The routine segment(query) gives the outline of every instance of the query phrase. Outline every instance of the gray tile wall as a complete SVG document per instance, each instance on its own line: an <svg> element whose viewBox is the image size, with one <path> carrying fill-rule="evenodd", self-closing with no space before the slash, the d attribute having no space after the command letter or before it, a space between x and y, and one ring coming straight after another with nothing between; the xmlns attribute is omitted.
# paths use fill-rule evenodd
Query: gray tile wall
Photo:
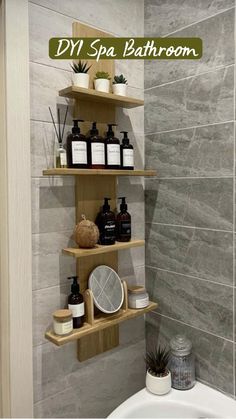
<svg viewBox="0 0 236 419"><path fill-rule="evenodd" d="M156 169L159 177L146 180L146 280L149 292L153 300L159 303L157 310L147 316L146 329L148 347L157 341L167 344L175 333L185 333L192 341L195 354L198 379L235 397L235 265L234 258L235 206L235 102L234 84L235 62L235 0L185 0L145 0L145 36L201 37L203 41L203 57L198 61L145 61L145 147L146 167Z"/></svg>
<svg viewBox="0 0 236 419"><path fill-rule="evenodd" d="M121 327L120 336L121 345L117 348L84 363L78 363L76 355L76 343L59 348L44 340L44 332L51 322L51 313L65 304L70 287L66 278L75 273L75 263L73 259L62 254L61 249L71 244L71 236L75 221L74 178L42 178L42 170L53 165L54 132L48 109L50 105L55 115L56 104L66 104L66 99L58 97L58 90L71 83L71 73L68 61L53 61L48 56L48 39L54 36L70 36L72 32L72 21L78 20L118 36L143 35L143 0L119 0L91 0L87 2L83 0L36 0L29 2L31 116L32 206L33 232L32 242L33 254L33 302L34 312L33 319L34 341L34 397L36 417L105 417L121 402L144 386L145 370L143 360L145 349L145 327L143 318L128 322ZM130 138L135 147L136 168L144 167L144 108L134 110L117 110L118 131L125 130L130 131ZM133 218L133 236L139 238L144 238L144 185L141 179L123 179L119 184L119 194L128 196L129 209ZM119 273L131 283L143 283L145 275L144 262L144 248L121 252L119 256ZM129 94L138 97L143 97L143 61L130 62L116 62L116 71L126 73L129 83ZM67 129L70 128L70 116ZM221 217L226 216L224 211Z"/></svg>

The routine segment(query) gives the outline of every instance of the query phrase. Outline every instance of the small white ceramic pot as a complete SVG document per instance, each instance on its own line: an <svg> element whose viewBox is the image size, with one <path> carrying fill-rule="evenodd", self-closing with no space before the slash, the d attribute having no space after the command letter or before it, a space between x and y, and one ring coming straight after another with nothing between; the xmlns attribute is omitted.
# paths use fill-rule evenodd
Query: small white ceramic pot
<svg viewBox="0 0 236 419"><path fill-rule="evenodd" d="M78 87L87 88L89 87L89 74L85 73L73 73L73 79L72 77L73 83L73 85Z"/></svg>
<svg viewBox="0 0 236 419"><path fill-rule="evenodd" d="M148 371L147 370L146 379L146 388L152 393L159 395L163 395L167 393L171 390L171 374L169 370L168 373L166 376L158 377L153 375Z"/></svg>
<svg viewBox="0 0 236 419"><path fill-rule="evenodd" d="M109 93L110 81L108 79L104 79L100 78L94 80L95 90L103 92Z"/></svg>
<svg viewBox="0 0 236 419"><path fill-rule="evenodd" d="M126 96L127 94L127 86L126 84L118 83L112 85L113 89L113 93L117 95Z"/></svg>

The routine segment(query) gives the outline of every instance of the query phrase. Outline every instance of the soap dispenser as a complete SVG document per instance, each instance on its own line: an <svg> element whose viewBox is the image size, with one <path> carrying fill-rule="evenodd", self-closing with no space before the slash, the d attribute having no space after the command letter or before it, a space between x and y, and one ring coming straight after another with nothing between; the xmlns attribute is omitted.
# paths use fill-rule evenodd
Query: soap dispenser
<svg viewBox="0 0 236 419"><path fill-rule="evenodd" d="M120 144L119 139L114 136L114 133L112 129L113 126L116 126L116 124L108 124L108 129L105 142L106 148L105 146L106 158L106 168L109 169L120 169Z"/></svg>
<svg viewBox="0 0 236 419"><path fill-rule="evenodd" d="M105 143L104 139L100 136L99 137L99 132L96 125L96 122L92 122L92 129L90 130L89 141L89 151L90 159L89 157L90 168L95 169L105 169Z"/></svg>
<svg viewBox="0 0 236 419"><path fill-rule="evenodd" d="M100 244L105 245L111 245L115 243L116 235L116 229L115 216L114 212L111 211L110 208L109 202L110 198L104 198L104 204L101 211L98 215L96 221L96 223L99 229L100 236L99 240Z"/></svg>
<svg viewBox="0 0 236 419"><path fill-rule="evenodd" d="M124 169L129 170L133 170L134 168L134 153L133 146L130 144L128 136L128 132L124 131L121 131L124 135L121 146L121 168Z"/></svg>
<svg viewBox="0 0 236 419"><path fill-rule="evenodd" d="M85 313L83 296L80 292L80 287L78 281L78 277L76 276L71 276L73 277L68 277L69 280L73 280L73 282L71 286L71 293L68 298L68 309L72 311L73 321L73 328L76 329L82 327L84 322L84 315Z"/></svg>
<svg viewBox="0 0 236 419"><path fill-rule="evenodd" d="M72 129L72 133L69 134L67 138L67 159L68 167L71 168L87 168L88 166L88 155L87 142L86 137L82 134L80 133L80 129L78 125L78 122L83 122L83 120L75 119L74 120L74 126Z"/></svg>
<svg viewBox="0 0 236 419"><path fill-rule="evenodd" d="M130 241L131 237L131 216L127 211L128 208L126 202L126 197L120 197L121 201L120 208L120 212L117 216L117 241L122 242L126 242Z"/></svg>

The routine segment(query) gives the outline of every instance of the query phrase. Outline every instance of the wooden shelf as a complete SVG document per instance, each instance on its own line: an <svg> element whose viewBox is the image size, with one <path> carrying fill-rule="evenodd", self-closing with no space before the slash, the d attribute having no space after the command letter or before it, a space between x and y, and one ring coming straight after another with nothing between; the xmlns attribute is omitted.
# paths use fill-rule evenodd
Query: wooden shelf
<svg viewBox="0 0 236 419"><path fill-rule="evenodd" d="M102 314L95 318L94 324L92 325L85 323L82 328L78 329L74 329L70 335L64 336L59 336L55 335L53 331L47 331L45 335L46 339L47 339L56 345L60 346L72 341L77 340L84 337L89 335L103 330L112 326L114 326L124 321L138 317L144 314L153 310L157 307L157 304L153 302L150 302L149 306L145 308L141 309L133 309L121 310L117 313L113 315L108 315Z"/></svg>
<svg viewBox="0 0 236 419"><path fill-rule="evenodd" d="M120 250L128 249L130 248L143 246L146 242L143 240L132 240L128 242L117 242L113 245L106 245L108 246L98 245L97 246L91 249L73 248L67 248L63 249L63 253L77 258L81 258L91 256L102 254L106 254L112 252Z"/></svg>
<svg viewBox="0 0 236 419"><path fill-rule="evenodd" d="M47 169L43 171L43 175L46 176L52 176L71 175L84 176L88 175L101 176L156 176L156 173L157 174L155 170L124 170L96 169L82 169L62 168L54 168L50 169Z"/></svg>
<svg viewBox="0 0 236 419"><path fill-rule="evenodd" d="M93 89L88 89L74 86L70 86L59 91L59 95L64 97L77 99L81 101L87 101L106 104L112 105L125 108L133 108L145 105L143 100L142 100L131 97L117 95L110 93L106 93L97 91Z"/></svg>

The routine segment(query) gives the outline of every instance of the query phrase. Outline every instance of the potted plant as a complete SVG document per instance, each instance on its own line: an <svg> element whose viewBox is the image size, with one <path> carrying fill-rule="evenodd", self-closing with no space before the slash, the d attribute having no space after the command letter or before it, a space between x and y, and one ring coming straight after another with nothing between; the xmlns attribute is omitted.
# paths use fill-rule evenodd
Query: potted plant
<svg viewBox="0 0 236 419"><path fill-rule="evenodd" d="M110 79L109 73L107 72L102 71L98 71L95 76L94 84L95 86L95 90L109 93Z"/></svg>
<svg viewBox="0 0 236 419"><path fill-rule="evenodd" d="M89 86L89 76L88 71L91 67L91 64L89 67L87 62L82 62L80 59L78 63L74 63L71 66L74 72L73 77L73 85L76 86L84 88L88 88Z"/></svg>
<svg viewBox="0 0 236 419"><path fill-rule="evenodd" d="M119 95L126 96L127 88L127 81L124 76L123 74L122 74L118 76L114 76L113 85L113 93L117 95Z"/></svg>
<svg viewBox="0 0 236 419"><path fill-rule="evenodd" d="M147 370L146 377L146 388L152 393L159 395L163 395L167 393L171 390L171 373L167 367L169 360L170 356L170 352L164 348L162 349L160 346L153 351L148 352L145 358Z"/></svg>

